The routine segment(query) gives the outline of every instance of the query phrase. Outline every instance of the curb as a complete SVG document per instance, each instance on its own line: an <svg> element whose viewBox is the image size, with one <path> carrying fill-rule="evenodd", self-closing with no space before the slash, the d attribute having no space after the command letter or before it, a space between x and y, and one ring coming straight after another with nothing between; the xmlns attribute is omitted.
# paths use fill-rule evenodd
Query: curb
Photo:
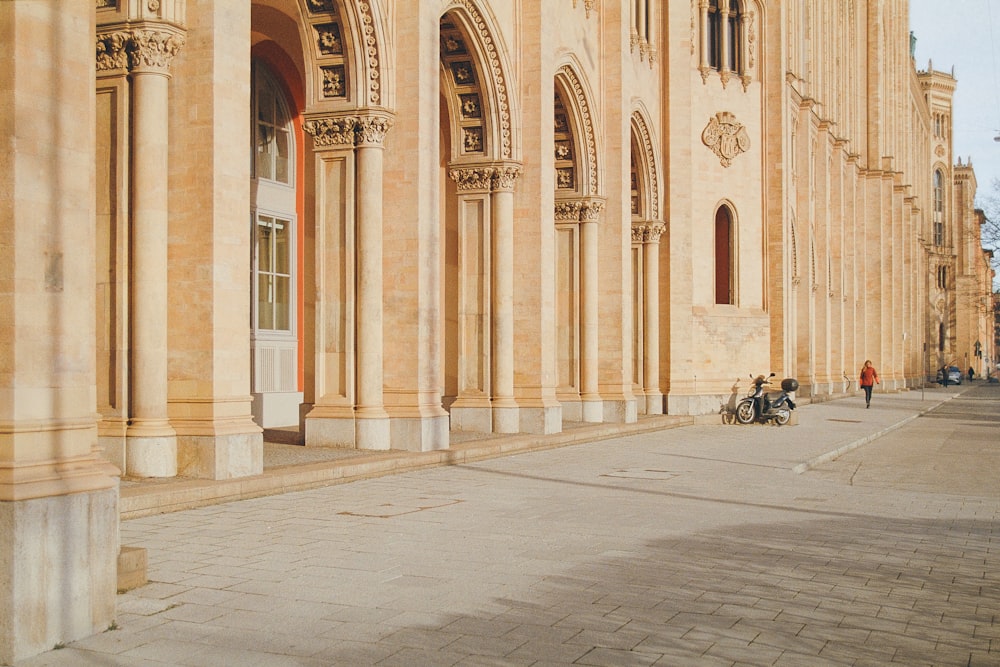
<svg viewBox="0 0 1000 667"><path fill-rule="evenodd" d="M903 426L952 399L955 396L950 396L943 401L933 406L922 409L917 413L881 430L799 464L791 469L796 474L801 474L815 467L834 460L848 452L870 443L879 438Z"/></svg>

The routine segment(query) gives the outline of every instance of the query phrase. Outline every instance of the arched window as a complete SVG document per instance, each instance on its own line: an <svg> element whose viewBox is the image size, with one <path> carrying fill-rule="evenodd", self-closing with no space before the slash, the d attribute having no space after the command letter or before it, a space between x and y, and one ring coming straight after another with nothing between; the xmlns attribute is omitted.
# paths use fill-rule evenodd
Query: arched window
<svg viewBox="0 0 1000 667"><path fill-rule="evenodd" d="M701 36L702 42L700 70L705 81L710 71L719 72L725 84L733 74L740 77L746 87L749 81L746 65L743 61L744 42L747 38L748 22L751 18L741 9L740 0L710 0L702 7L702 17Z"/></svg>
<svg viewBox="0 0 1000 667"><path fill-rule="evenodd" d="M290 115L282 91L264 66L255 63L253 81L252 100L255 129L255 150L253 164L255 183L254 269L256 278L253 288L255 292L254 325L255 330L291 332L294 328L291 319L293 298L292 264L294 201L294 187L293 133Z"/></svg>
<svg viewBox="0 0 1000 667"><path fill-rule="evenodd" d="M721 69L722 59L721 53L722 35L722 19L719 4L719 0L710 0L708 8L707 26L704 35L708 45L708 63L711 68L716 70Z"/></svg>
<svg viewBox="0 0 1000 667"><path fill-rule="evenodd" d="M933 243L936 247L944 245L944 178L940 168L934 171L933 182Z"/></svg>
<svg viewBox="0 0 1000 667"><path fill-rule="evenodd" d="M727 58L727 67L730 72L740 72L739 62L740 44L739 33L740 13L737 0L730 0L728 14L726 18L726 36Z"/></svg>
<svg viewBox="0 0 1000 667"><path fill-rule="evenodd" d="M721 206L717 211L715 217L715 304L735 304L734 273L733 219L729 207Z"/></svg>

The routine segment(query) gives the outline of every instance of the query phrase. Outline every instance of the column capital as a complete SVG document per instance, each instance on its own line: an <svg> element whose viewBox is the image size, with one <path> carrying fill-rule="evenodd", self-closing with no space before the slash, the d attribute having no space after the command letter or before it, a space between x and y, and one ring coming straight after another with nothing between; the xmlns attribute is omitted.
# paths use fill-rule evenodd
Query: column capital
<svg viewBox="0 0 1000 667"><path fill-rule="evenodd" d="M449 176L455 181L459 191L476 191L489 192L491 188L493 173L493 167L479 165L477 166L459 167L449 169Z"/></svg>
<svg viewBox="0 0 1000 667"><path fill-rule="evenodd" d="M143 24L143 25L120 27L99 33L96 38L96 68L98 72L137 72L168 74L171 62L185 43L185 37L182 30L169 24Z"/></svg>
<svg viewBox="0 0 1000 667"><path fill-rule="evenodd" d="M495 164L492 182L492 187L494 191L501 192L509 192L514 190L514 183L521 171L521 167L520 163L514 162L504 162Z"/></svg>
<svg viewBox="0 0 1000 667"><path fill-rule="evenodd" d="M381 146L384 141L386 135L393 125L393 116L387 112L373 111L357 115L355 129L357 146Z"/></svg>
<svg viewBox="0 0 1000 667"><path fill-rule="evenodd" d="M355 139L355 128L357 121L356 116L341 116L328 115L324 116L308 117L303 124L304 131L313 136L315 148L327 148L337 146L353 147Z"/></svg>
<svg viewBox="0 0 1000 667"><path fill-rule="evenodd" d="M325 148L337 146L357 147L366 147L381 146L387 133L393 124L393 117L390 113L381 111L371 111L351 114L319 114L308 116L303 125L304 130L314 137L314 148Z"/></svg>
<svg viewBox="0 0 1000 667"><path fill-rule="evenodd" d="M585 197L580 198L557 200L555 204L555 217L557 221L586 223L587 222L597 222L599 215L605 206L605 200L601 197Z"/></svg>
<svg viewBox="0 0 1000 667"><path fill-rule="evenodd" d="M631 229L632 239L632 243L659 243L660 238L664 232L666 227L662 221L638 221L632 223Z"/></svg>

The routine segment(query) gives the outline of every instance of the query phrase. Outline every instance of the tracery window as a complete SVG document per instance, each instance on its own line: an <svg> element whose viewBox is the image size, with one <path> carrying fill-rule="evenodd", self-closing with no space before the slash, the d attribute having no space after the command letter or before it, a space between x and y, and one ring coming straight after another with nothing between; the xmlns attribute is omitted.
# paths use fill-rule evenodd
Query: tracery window
<svg viewBox="0 0 1000 667"><path fill-rule="evenodd" d="M705 82L711 72L718 72L724 85L733 76L739 77L746 86L749 82L749 61L748 54L752 14L743 9L740 0L701 0L700 6L701 20L701 49L699 69Z"/></svg>

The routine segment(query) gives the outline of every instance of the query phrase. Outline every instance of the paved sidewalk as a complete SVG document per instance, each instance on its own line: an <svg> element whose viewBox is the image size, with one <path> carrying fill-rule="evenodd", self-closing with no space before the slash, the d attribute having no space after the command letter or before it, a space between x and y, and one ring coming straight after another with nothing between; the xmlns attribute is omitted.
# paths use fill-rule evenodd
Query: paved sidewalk
<svg viewBox="0 0 1000 667"><path fill-rule="evenodd" d="M693 425L455 465L431 467L366 480L123 521L122 544L149 549L151 584L120 596L117 628L17 665L246 665L253 666L390 665L1000 665L1000 520L1000 492L970 496L948 492L947 480L919 491L871 480L864 486L836 471L841 459L859 455L878 434L918 442L930 422L938 433L946 420L916 418L971 388L965 387L876 395L870 410L856 397L802 407L795 426ZM1000 390L982 398L981 409L999 415Z"/></svg>

